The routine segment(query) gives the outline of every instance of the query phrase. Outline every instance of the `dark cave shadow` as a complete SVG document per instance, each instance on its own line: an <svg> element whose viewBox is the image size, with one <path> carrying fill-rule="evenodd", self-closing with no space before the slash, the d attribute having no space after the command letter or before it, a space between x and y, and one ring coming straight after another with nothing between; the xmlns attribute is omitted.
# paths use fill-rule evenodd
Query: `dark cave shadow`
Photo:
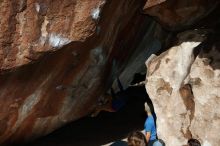
<svg viewBox="0 0 220 146"><path fill-rule="evenodd" d="M137 130L144 130L144 123L146 118L146 114L144 111L144 102L146 101L152 103L146 92L144 85L140 87L130 87L127 89L125 91L129 99L127 103L124 108L119 111L115 113L101 112L96 118L86 117L71 123L55 131L47 136L41 138L30 143L26 144L26 146L85 146L97 146L104 145L108 143L126 138L129 132Z"/></svg>
<svg viewBox="0 0 220 146"><path fill-rule="evenodd" d="M213 70L220 69L220 56L219 58L220 54L220 31L219 31L211 34L210 34L204 45L204 46L201 47L200 52L199 54L198 52L198 57L201 58L205 58L205 60L203 60L203 63L206 65L212 66Z"/></svg>
<svg viewBox="0 0 220 146"><path fill-rule="evenodd" d="M219 2L215 10L208 15L197 23L193 25L191 29L186 29L188 30L195 31L202 36L203 35L204 35L206 39L205 40L201 42L201 44L197 46L194 50L194 57L205 58L206 58L206 62L205 63L206 65L210 65L214 70L219 69L220 69L220 57L217 56L220 56L220 21L219 17L220 13L220 4ZM194 38L193 34L189 35L182 39L181 41L177 42L177 38L175 39L173 44L171 44L172 46L175 45L179 45L183 42L199 42L201 41L197 38ZM214 46L215 48L215 53L214 53L213 52L211 56L210 53L212 50ZM176 34L178 33L180 32L176 32ZM217 20L215 21L212 20ZM213 55L214 54L214 58Z"/></svg>

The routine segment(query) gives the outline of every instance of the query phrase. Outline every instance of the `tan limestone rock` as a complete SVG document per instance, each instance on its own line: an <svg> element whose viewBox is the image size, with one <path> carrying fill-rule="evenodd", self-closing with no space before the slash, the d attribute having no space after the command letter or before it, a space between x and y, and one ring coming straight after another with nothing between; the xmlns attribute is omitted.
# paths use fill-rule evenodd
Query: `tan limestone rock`
<svg viewBox="0 0 220 146"><path fill-rule="evenodd" d="M153 102L155 111L157 115L158 136L163 139L168 146L185 145L188 139L193 137L201 141L203 146L215 146L220 144L219 136L220 114L219 108L220 104L220 63L219 58L220 54L218 41L209 41L204 41L205 35L198 31L188 31L179 35L178 43L175 46L158 56L151 56L146 63L148 72L146 79L147 80L146 87L148 93Z"/></svg>

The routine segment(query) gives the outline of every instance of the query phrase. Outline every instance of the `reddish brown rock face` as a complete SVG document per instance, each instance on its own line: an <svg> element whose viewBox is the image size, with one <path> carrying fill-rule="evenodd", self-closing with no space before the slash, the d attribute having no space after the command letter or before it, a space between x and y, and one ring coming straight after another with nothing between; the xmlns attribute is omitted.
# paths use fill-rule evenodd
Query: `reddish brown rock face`
<svg viewBox="0 0 220 146"><path fill-rule="evenodd" d="M41 55L40 52L50 51L54 51L58 49L71 42L83 41L93 34L95 30L95 21L97 21L100 12L105 1L101 0L95 0L91 1L83 0L85 1L73 0L69 1L47 0L46 1L40 0L22 0L10 1L4 0L0 2L1 6L0 14L1 18L0 22L1 26L0 35L0 48L1 52L0 61L1 59L0 66L2 70L6 69L15 68L22 65L29 63L37 59Z"/></svg>
<svg viewBox="0 0 220 146"><path fill-rule="evenodd" d="M110 1L98 0L68 0L64 1L52 0L20 0L10 1L4 0L0 2L1 7L0 12L0 64L1 68L0 83L0 144L9 144L29 140L47 134L66 123L77 119L86 115L92 111L95 105L97 100L111 85L116 76L120 73L130 59L129 57L136 48L139 40L133 38L141 38L143 34L142 30L146 30L146 24L144 18L138 13L143 4L141 0L114 0ZM139 49L140 53L143 50Z"/></svg>
<svg viewBox="0 0 220 146"><path fill-rule="evenodd" d="M152 1L154 0L148 0L145 5L143 9L145 14L149 14L149 15L154 17L163 25L168 29L171 30L177 30L182 29L193 24L209 14L219 3L219 1L217 0L208 1L206 0L158 0Z"/></svg>

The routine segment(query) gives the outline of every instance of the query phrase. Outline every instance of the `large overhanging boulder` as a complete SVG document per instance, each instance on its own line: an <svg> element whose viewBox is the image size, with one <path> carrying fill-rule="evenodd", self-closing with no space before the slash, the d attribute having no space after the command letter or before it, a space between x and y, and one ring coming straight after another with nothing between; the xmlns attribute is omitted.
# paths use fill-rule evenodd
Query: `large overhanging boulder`
<svg viewBox="0 0 220 146"><path fill-rule="evenodd" d="M101 0L68 0L64 1L56 0L49 0L45 1L41 0L4 0L0 2L0 74L0 144L9 144L29 140L49 133L61 126L67 123L89 114L94 108L99 97L103 94L110 88L113 81L120 73L132 57L133 53L143 36L144 32L153 34L146 31L150 27L149 31L154 32L157 27L152 21L139 13L143 4L143 0L113 0L109 1ZM142 52L149 48L142 47L137 51Z"/></svg>
<svg viewBox="0 0 220 146"><path fill-rule="evenodd" d="M163 139L168 146L176 146L185 145L188 139L193 138L199 139L202 142L203 146L216 146L220 144L219 134L220 128L220 89L220 67L219 34L210 37L203 31L195 30L193 31L189 31L179 34L178 43L167 51L158 56L151 56L146 63L147 66L146 89L153 102L155 111L157 116L157 122L158 136Z"/></svg>

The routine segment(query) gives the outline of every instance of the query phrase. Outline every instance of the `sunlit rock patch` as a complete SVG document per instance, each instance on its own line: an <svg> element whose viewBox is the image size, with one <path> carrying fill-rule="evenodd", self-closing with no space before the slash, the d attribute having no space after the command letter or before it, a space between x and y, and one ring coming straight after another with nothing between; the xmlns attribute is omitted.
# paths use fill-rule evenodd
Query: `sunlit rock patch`
<svg viewBox="0 0 220 146"><path fill-rule="evenodd" d="M220 122L220 113L219 109L220 101L220 77L219 73L220 71L219 56L220 56L218 40L213 39L212 36L201 33L198 29L194 31L189 31L179 34L178 41L176 45L160 55L149 58L146 63L148 71L146 81L147 79L146 88L148 93L154 104L155 111L157 115L158 136L165 140L166 144L171 146L178 145L182 145L186 144L188 139L193 138L199 139L204 146L208 144L212 146L218 145L220 142L218 135ZM172 92L167 92L167 89L172 89Z"/></svg>

